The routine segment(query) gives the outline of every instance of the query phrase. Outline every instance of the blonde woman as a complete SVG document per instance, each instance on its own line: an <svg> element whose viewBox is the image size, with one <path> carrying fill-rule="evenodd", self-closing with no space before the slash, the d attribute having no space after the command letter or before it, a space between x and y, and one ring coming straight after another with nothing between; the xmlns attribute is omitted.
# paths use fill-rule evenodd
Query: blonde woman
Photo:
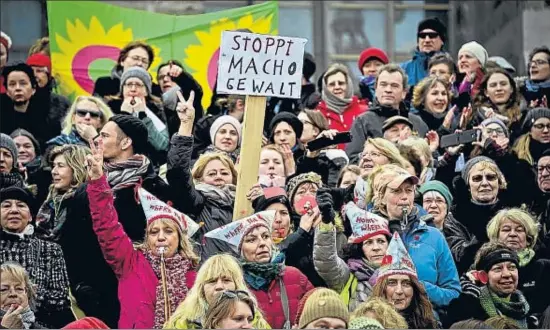
<svg viewBox="0 0 550 330"><path fill-rule="evenodd" d="M550 148L550 109L546 108L534 108L528 112L524 121L522 132L525 133L518 138L512 150L519 158L527 161L530 165L534 165L538 160L546 149Z"/></svg>
<svg viewBox="0 0 550 330"><path fill-rule="evenodd" d="M353 312L350 319L352 321L358 318L366 317L374 319L381 323L384 329L408 329L408 325L404 317L398 313L396 309L383 298L375 297L370 297L368 300L358 306Z"/></svg>
<svg viewBox="0 0 550 330"><path fill-rule="evenodd" d="M499 242L516 252L519 260L518 277L518 290L521 290L530 306L530 312L539 315L543 313L546 307L550 305L550 298L547 293L550 292L550 284L547 279L550 277L550 262L544 254L535 251L539 229L536 221L529 213L522 209L516 208L500 210L491 220L487 227L487 234L491 242Z"/></svg>
<svg viewBox="0 0 550 330"><path fill-rule="evenodd" d="M48 161L52 169L52 182L47 199L40 208L36 217L36 235L42 239L54 242L60 245L66 261L71 293L80 309L88 316L98 317L112 327L117 325L119 313L118 300L116 292L116 278L103 257L95 234L92 229L92 223L90 209L86 190L87 186L86 156L91 154L90 149L86 146L70 144L55 147L51 150Z"/></svg>
<svg viewBox="0 0 550 330"><path fill-rule="evenodd" d="M93 229L96 234L105 259L114 272L118 280L118 292L121 314L118 324L118 328L161 328L180 303L184 300L196 277L195 269L198 263L198 259L193 250L187 234L192 234L189 219L176 212L166 205L159 208L143 208L147 215L146 231L143 243L135 246L118 220L118 215L114 206L113 194L103 170L103 144L100 140L98 146L92 145L93 154L86 159L89 180L87 190ZM141 198L143 205L145 199Z"/></svg>
<svg viewBox="0 0 550 330"><path fill-rule="evenodd" d="M180 102L176 110L180 119L180 125L178 133L171 138L171 146L168 153L167 172L167 179L174 193L174 203L178 209L204 224L199 231L195 240L202 242L202 235L232 221L233 217L233 206L235 199L237 172L233 163L229 157L220 153L208 153L200 156L190 172L190 167L194 142L193 133L194 110L193 105L194 93L191 93L190 98L184 102ZM227 252L232 249L225 243L216 241L208 240L201 247L201 259L205 260L210 256L222 252Z"/></svg>
<svg viewBox="0 0 550 330"><path fill-rule="evenodd" d="M257 306L257 302L253 294L251 294L244 280L244 275L238 262L233 256L226 254L219 254L209 257L200 268L193 286L190 290L186 298L178 307L172 316L164 326L166 329L200 329L204 327L205 316L207 311L211 305L216 303L222 293L226 291L233 291L246 292L249 296L254 305L256 311L252 325L254 328L263 329L271 328L264 319L261 312Z"/></svg>
<svg viewBox="0 0 550 330"><path fill-rule="evenodd" d="M361 170L361 176L366 177L373 171L375 166L378 165L395 164L403 168L408 168L410 164L400 153L398 148L391 142L382 138L368 138L365 144L362 152L359 156L359 166Z"/></svg>
<svg viewBox="0 0 550 330"><path fill-rule="evenodd" d="M48 147L65 145L66 144L75 144L87 146L89 140L97 136L101 129L113 115L113 113L107 104L99 98L91 96L78 96L68 111L62 123L62 130L60 135L52 139L47 142Z"/></svg>
<svg viewBox="0 0 550 330"><path fill-rule="evenodd" d="M448 82L442 78L435 76L429 76L420 81L415 87L413 92L412 101L413 106L419 112L418 114L426 124L430 130L438 131L440 135L451 134L451 130L453 125L454 113L449 108L452 97L450 90L450 86Z"/></svg>
<svg viewBox="0 0 550 330"><path fill-rule="evenodd" d="M253 302L248 292L243 291L224 291L219 298L209 309L206 314L205 329L252 329L254 319L257 311Z"/></svg>

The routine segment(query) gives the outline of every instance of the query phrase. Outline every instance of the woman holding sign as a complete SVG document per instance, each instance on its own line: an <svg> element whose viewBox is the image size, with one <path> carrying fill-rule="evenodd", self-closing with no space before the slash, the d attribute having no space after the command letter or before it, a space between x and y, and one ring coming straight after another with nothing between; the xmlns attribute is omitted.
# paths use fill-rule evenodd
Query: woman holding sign
<svg viewBox="0 0 550 330"><path fill-rule="evenodd" d="M193 124L195 112L193 106L194 93L192 91L187 101L179 94L180 101L177 106L176 110L180 119L180 127L178 133L173 136L168 154L167 177L175 196L180 197L173 200L177 208L188 214L195 219L199 219L205 225L201 227L197 241L201 241L201 237L207 232L215 229L232 221L236 189L237 172L231 159L224 154L218 153L209 153L201 155L190 171L194 140L193 135ZM206 241L201 247L201 259L205 260L210 256L222 252L231 252L231 248L223 242L215 241Z"/></svg>
<svg viewBox="0 0 550 330"><path fill-rule="evenodd" d="M117 276L119 283L118 293L121 306L121 316L118 324L119 328L161 328L178 306L185 298L195 279L196 274L194 269L199 261L193 251L187 235L193 233L193 225L190 219L158 200L152 195L140 192L141 202L147 217L147 225L144 243L135 247L118 221L118 216L114 206L113 195L103 171L103 145L100 139L98 147L92 143L92 155L86 156L89 181L87 191L90 204L93 226L105 259Z"/></svg>

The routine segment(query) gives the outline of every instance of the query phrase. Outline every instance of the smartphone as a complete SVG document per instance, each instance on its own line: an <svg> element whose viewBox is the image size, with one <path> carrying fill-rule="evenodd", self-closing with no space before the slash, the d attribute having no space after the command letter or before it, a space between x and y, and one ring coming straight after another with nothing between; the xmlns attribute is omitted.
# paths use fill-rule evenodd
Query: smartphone
<svg viewBox="0 0 550 330"><path fill-rule="evenodd" d="M462 144L466 144L481 140L481 130L467 130L461 132L442 136L440 142L440 147L445 148L455 146Z"/></svg>
<svg viewBox="0 0 550 330"><path fill-rule="evenodd" d="M294 207L297 213L301 216L305 214L310 210L316 207L317 207L317 202L315 196L307 195L306 195L295 202Z"/></svg>
<svg viewBox="0 0 550 330"><path fill-rule="evenodd" d="M333 139L325 137L318 138L307 143L307 149L310 151L316 151L325 148L329 146L341 144L348 143L352 141L352 137L350 132L342 132L335 135Z"/></svg>

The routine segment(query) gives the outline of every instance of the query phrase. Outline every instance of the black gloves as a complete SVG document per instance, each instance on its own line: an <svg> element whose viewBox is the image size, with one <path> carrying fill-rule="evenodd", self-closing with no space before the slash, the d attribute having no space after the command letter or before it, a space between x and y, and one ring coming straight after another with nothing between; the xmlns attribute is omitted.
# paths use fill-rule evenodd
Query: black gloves
<svg viewBox="0 0 550 330"><path fill-rule="evenodd" d="M351 185L347 188L323 188L330 190L333 200L334 201L333 208L339 210L350 201L353 201L354 197L354 192L355 184Z"/></svg>
<svg viewBox="0 0 550 330"><path fill-rule="evenodd" d="M334 202L329 188L320 188L317 192L316 198L319 209L322 217L322 221L325 223L332 223L335 217L335 214L333 206Z"/></svg>

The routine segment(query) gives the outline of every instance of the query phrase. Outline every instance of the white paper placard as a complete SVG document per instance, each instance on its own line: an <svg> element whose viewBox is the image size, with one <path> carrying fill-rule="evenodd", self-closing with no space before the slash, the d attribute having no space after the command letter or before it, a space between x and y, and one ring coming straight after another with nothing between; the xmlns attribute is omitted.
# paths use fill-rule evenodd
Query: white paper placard
<svg viewBox="0 0 550 330"><path fill-rule="evenodd" d="M297 99L301 98L301 84L304 50L307 39L290 37L267 35L233 31L223 31L222 36L218 66L217 92L223 94L230 94L266 96Z"/></svg>

